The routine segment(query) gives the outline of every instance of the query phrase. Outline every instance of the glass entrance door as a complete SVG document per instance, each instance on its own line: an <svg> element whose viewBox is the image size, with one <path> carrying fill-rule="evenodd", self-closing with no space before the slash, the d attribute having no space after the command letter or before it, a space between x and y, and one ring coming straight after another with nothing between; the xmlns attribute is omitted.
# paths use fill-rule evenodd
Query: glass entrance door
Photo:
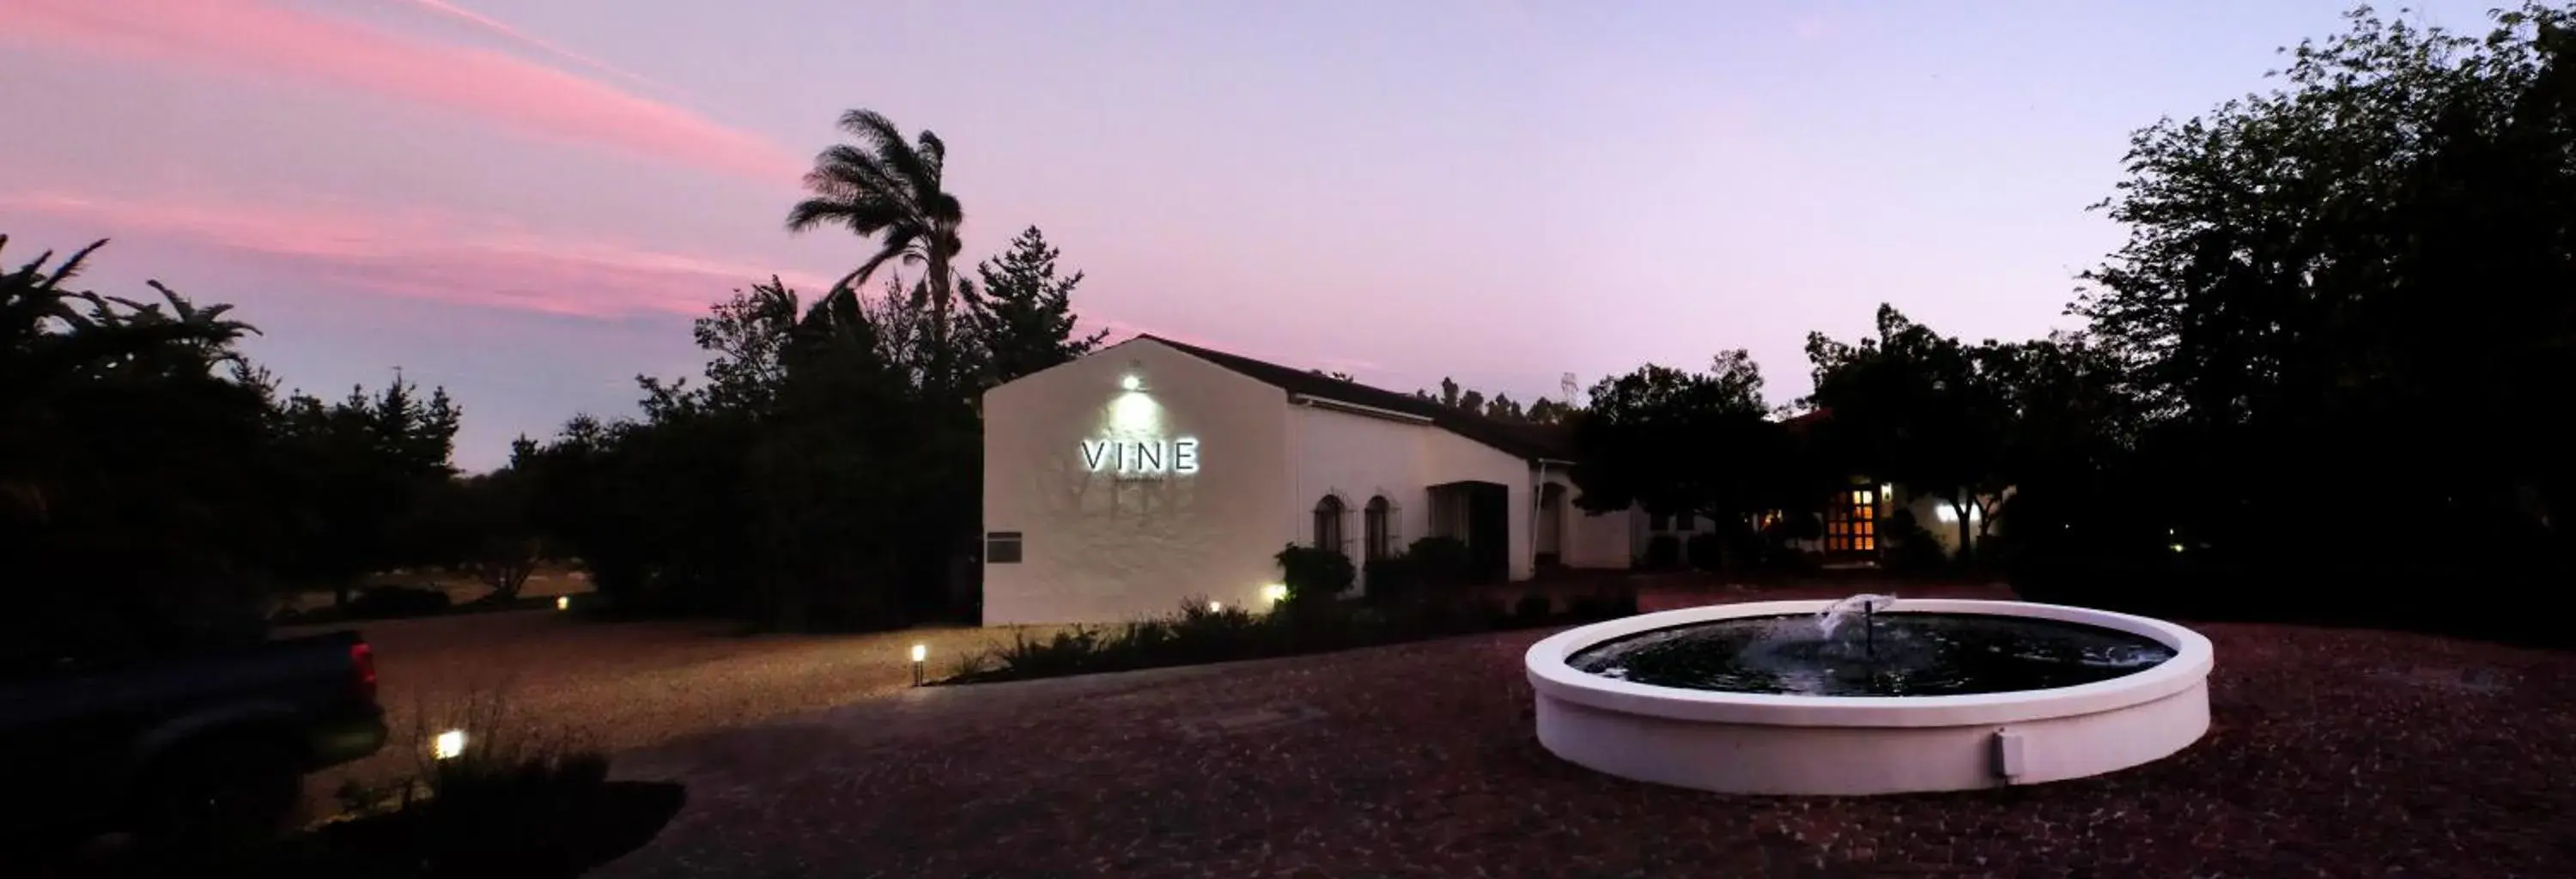
<svg viewBox="0 0 2576 879"><path fill-rule="evenodd" d="M1829 556L1852 557L1874 557L1878 549L1879 491L1876 486L1856 486L1837 493L1827 507L1825 549Z"/></svg>

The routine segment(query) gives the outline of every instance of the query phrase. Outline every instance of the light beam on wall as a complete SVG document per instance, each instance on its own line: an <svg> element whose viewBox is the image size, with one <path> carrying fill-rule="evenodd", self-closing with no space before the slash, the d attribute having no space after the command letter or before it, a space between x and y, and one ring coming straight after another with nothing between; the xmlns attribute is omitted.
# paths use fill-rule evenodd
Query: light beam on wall
<svg viewBox="0 0 2576 879"><path fill-rule="evenodd" d="M1160 425L1160 407L1151 396L1140 392L1129 392L1119 396L1111 403L1110 424L1113 433L1122 434L1122 438L1137 438L1158 433Z"/></svg>

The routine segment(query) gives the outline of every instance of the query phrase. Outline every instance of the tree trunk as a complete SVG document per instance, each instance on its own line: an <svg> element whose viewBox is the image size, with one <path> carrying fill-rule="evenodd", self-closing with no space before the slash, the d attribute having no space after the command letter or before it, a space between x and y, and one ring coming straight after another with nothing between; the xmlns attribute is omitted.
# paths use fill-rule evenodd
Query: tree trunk
<svg viewBox="0 0 2576 879"><path fill-rule="evenodd" d="M933 247L928 271L932 312L930 373L933 386L943 390L949 386L950 336L949 322L953 289L949 261L952 255L941 252L941 248Z"/></svg>
<svg viewBox="0 0 2576 879"><path fill-rule="evenodd" d="M1954 500L1950 502L1958 521L1960 543L1958 555L1962 562L1973 563L1973 525L1969 511L1974 508L1972 504Z"/></svg>

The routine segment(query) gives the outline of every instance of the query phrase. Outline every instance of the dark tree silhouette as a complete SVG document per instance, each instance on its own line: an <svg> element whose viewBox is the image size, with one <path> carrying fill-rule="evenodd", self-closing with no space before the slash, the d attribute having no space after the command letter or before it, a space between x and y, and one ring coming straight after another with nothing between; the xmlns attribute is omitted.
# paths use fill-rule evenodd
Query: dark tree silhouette
<svg viewBox="0 0 2576 879"><path fill-rule="evenodd" d="M888 262L923 266L925 282L915 307L926 306L931 313L930 346L935 357L946 353L956 289L952 265L962 246L959 234L964 218L960 202L943 188L945 144L927 129L910 141L887 117L866 109L845 111L838 125L858 143L833 145L820 153L803 183L812 196L796 204L788 213L787 228L800 233L825 225L845 227L858 236L877 239L878 251L834 285L836 289L858 287Z"/></svg>
<svg viewBox="0 0 2576 879"><path fill-rule="evenodd" d="M1038 227L1030 226L1014 239L1004 255L980 263L976 269L980 283L963 285L974 348L984 362L987 384L1000 384L1077 358L1096 348L1107 336L1107 330L1077 336L1078 317L1071 308L1071 295L1083 279L1081 271L1060 277L1055 266L1061 252L1049 244Z"/></svg>

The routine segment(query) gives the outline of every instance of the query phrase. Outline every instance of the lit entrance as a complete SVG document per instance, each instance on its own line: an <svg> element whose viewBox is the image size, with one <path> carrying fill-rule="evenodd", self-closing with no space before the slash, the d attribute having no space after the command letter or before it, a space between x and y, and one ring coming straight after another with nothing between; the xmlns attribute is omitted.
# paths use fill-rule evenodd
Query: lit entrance
<svg viewBox="0 0 2576 879"><path fill-rule="evenodd" d="M1877 486L1856 486L1836 493L1827 506L1825 520L1825 553L1830 561L1852 561L1875 560L1879 549L1878 536L1880 492Z"/></svg>

